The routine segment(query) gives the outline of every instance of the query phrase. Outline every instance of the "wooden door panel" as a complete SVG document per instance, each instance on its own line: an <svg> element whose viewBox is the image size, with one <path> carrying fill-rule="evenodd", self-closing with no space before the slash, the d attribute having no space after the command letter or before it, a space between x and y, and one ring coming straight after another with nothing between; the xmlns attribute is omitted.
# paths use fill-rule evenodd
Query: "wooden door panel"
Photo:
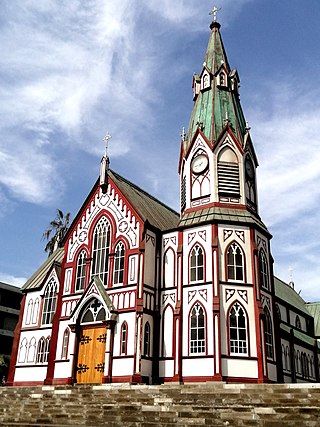
<svg viewBox="0 0 320 427"><path fill-rule="evenodd" d="M106 327L100 327L96 328L90 327L83 327L80 335L78 356L77 371L77 383L101 383L104 375L104 366L106 343Z"/></svg>

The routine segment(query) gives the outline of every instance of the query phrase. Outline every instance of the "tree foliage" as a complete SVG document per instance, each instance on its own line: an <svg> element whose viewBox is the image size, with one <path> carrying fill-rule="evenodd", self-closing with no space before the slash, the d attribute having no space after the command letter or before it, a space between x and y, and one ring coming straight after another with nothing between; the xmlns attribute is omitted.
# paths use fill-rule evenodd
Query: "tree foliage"
<svg viewBox="0 0 320 427"><path fill-rule="evenodd" d="M69 226L70 217L70 213L65 214L59 209L56 210L56 216L53 221L51 221L48 228L44 232L42 236L42 240L48 241L45 247L45 252L47 252L49 257L58 247L59 243L67 233Z"/></svg>

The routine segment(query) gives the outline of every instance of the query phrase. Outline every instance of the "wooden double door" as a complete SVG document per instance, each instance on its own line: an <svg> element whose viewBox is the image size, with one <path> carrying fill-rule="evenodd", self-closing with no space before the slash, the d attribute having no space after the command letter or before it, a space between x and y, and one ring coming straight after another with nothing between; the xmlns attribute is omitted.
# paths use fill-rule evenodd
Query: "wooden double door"
<svg viewBox="0 0 320 427"><path fill-rule="evenodd" d="M101 383L104 375L105 365L106 337L106 326L99 327L93 326L86 326L81 328L78 349L78 354L76 372L77 383Z"/></svg>

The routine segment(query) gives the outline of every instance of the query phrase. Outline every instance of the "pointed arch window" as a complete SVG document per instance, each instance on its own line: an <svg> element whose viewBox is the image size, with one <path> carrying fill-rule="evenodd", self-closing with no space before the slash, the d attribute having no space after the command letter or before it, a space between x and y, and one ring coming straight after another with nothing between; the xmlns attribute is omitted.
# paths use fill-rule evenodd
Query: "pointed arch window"
<svg viewBox="0 0 320 427"><path fill-rule="evenodd" d="M32 337L30 341L29 341L27 357L27 362L29 363L33 363L35 359L36 349L36 341L35 337Z"/></svg>
<svg viewBox="0 0 320 427"><path fill-rule="evenodd" d="M123 284L124 278L124 272L125 252L125 247L123 242L119 242L116 247L114 261L114 284Z"/></svg>
<svg viewBox="0 0 320 427"><path fill-rule="evenodd" d="M41 324L44 325L48 325L52 323L52 320L56 309L57 291L57 285L54 279L52 278L48 284L45 291L44 296L43 307Z"/></svg>
<svg viewBox="0 0 320 427"><path fill-rule="evenodd" d="M151 336L150 332L150 326L149 322L146 322L144 332L144 355L148 357L150 356L150 340Z"/></svg>
<svg viewBox="0 0 320 427"><path fill-rule="evenodd" d="M27 325L29 325L31 323L32 319L33 308L34 304L32 299L30 299L28 303L26 316L25 323Z"/></svg>
<svg viewBox="0 0 320 427"><path fill-rule="evenodd" d="M97 224L94 230L93 237L93 250L92 257L93 255L92 270L92 275L98 275L105 286L107 286L108 282L108 264L110 244L110 225L106 218L102 217Z"/></svg>
<svg viewBox="0 0 320 427"><path fill-rule="evenodd" d="M268 266L267 259L265 253L262 249L260 249L259 254L259 269L260 281L260 285L263 289L270 290L268 272Z"/></svg>
<svg viewBox="0 0 320 427"><path fill-rule="evenodd" d="M227 251L227 281L244 281L244 259L242 250L238 244L234 242L229 247Z"/></svg>
<svg viewBox="0 0 320 427"><path fill-rule="evenodd" d="M204 308L197 302L193 307L190 313L190 343L189 348L190 354L201 354L205 353L206 347L206 334L205 315Z"/></svg>
<svg viewBox="0 0 320 427"><path fill-rule="evenodd" d="M66 328L63 335L62 346L61 359L66 359L68 354L68 348L69 342L70 332L69 328Z"/></svg>
<svg viewBox="0 0 320 427"><path fill-rule="evenodd" d="M45 341L44 351L43 358L43 363L47 363L48 361L49 354L50 348L50 337L47 337Z"/></svg>
<svg viewBox="0 0 320 427"><path fill-rule="evenodd" d="M127 353L127 323L125 322L123 322L121 326L120 344L120 354L122 355L126 355Z"/></svg>
<svg viewBox="0 0 320 427"><path fill-rule="evenodd" d="M37 363L43 363L44 354L45 350L45 338L43 337L41 337L38 343L37 351L36 362Z"/></svg>
<svg viewBox="0 0 320 427"><path fill-rule="evenodd" d="M19 352L18 362L20 363L24 363L26 358L27 348L27 339L25 338L23 338L20 345Z"/></svg>
<svg viewBox="0 0 320 427"><path fill-rule="evenodd" d="M229 312L229 336L230 354L238 355L239 354L244 355L248 355L247 327L247 317L245 312L241 305L237 301L231 308Z"/></svg>
<svg viewBox="0 0 320 427"><path fill-rule="evenodd" d="M86 251L82 250L79 254L77 261L76 279L75 282L75 290L76 292L84 289L85 284L86 268Z"/></svg>
<svg viewBox="0 0 320 427"><path fill-rule="evenodd" d="M266 352L267 358L273 359L274 356L273 351L273 344L272 323L270 313L268 308L264 306L265 322L265 338Z"/></svg>
<svg viewBox="0 0 320 427"><path fill-rule="evenodd" d="M218 192L220 197L229 199L227 198L233 198L238 199L240 196L240 180L238 159L234 151L227 147L220 151L218 158L217 168L218 172Z"/></svg>
<svg viewBox="0 0 320 427"><path fill-rule="evenodd" d="M255 173L255 168L253 163L249 155L247 155L245 161L245 191L247 203L252 209L256 210L256 194Z"/></svg>
<svg viewBox="0 0 320 427"><path fill-rule="evenodd" d="M296 316L295 323L295 327L300 330L302 329L300 317L297 315Z"/></svg>
<svg viewBox="0 0 320 427"><path fill-rule="evenodd" d="M104 308L102 303L96 298L95 298L89 302L85 308L81 319L81 323L91 323L105 320L106 318L106 312Z"/></svg>
<svg viewBox="0 0 320 427"><path fill-rule="evenodd" d="M32 317L32 324L36 324L38 323L39 307L40 305L39 298L36 298L35 303L34 301L34 305Z"/></svg>
<svg viewBox="0 0 320 427"><path fill-rule="evenodd" d="M203 250L200 245L196 244L191 251L189 260L190 280L192 282L203 281L204 279L204 254Z"/></svg>

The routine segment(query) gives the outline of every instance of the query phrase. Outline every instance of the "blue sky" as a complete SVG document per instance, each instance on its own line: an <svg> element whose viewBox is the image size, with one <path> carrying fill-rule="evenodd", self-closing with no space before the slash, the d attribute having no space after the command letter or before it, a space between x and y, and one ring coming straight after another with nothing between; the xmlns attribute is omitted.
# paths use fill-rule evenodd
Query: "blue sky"
<svg viewBox="0 0 320 427"><path fill-rule="evenodd" d="M179 210L179 183L177 169L182 125L187 127L192 107L192 74L201 70L209 35L210 11L214 5L208 0L108 0L70 0L63 2L56 0L1 0L0 41L2 49L0 72L0 231L0 281L21 285L46 258L42 234L58 208L75 215L98 176L100 159L104 151L103 138L107 131L112 134L109 150L112 168L172 207ZM291 268L296 288L308 300L320 300L320 234L318 228L320 220L320 138L319 134L320 112L320 4L318 0L231 0L217 0L217 5L223 7L218 18L230 65L237 68L241 79L241 101L260 163L258 174L260 214L273 235L272 245L276 274L285 281L289 281Z"/></svg>

